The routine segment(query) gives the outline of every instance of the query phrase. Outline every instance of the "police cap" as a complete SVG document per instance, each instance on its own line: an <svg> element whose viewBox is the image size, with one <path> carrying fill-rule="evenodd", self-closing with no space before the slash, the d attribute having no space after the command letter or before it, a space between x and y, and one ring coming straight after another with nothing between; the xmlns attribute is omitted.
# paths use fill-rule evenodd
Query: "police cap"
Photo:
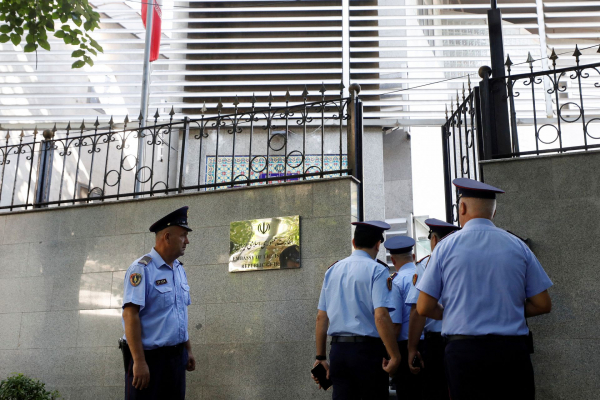
<svg viewBox="0 0 600 400"><path fill-rule="evenodd" d="M352 225L356 225L355 238L357 234L363 234L367 236L376 236L380 238L379 240L382 242L384 241L383 232L386 230L390 230L391 226L385 222L381 221L373 220L375 221L370 221L352 222Z"/></svg>
<svg viewBox="0 0 600 400"><path fill-rule="evenodd" d="M405 236L395 236L385 241L384 246L389 250L390 254L399 254L406 253L410 252L415 244L415 239Z"/></svg>
<svg viewBox="0 0 600 400"><path fill-rule="evenodd" d="M459 196L462 197L468 197L488 199L495 199L497 194L506 193L500 189L484 183L475 180L464 178L458 178L453 180L453 184L458 188Z"/></svg>
<svg viewBox="0 0 600 400"><path fill-rule="evenodd" d="M456 230L460 230L461 228L455 225L434 218L430 218L425 220L425 224L430 228L429 235L429 240L431 237L431 233L435 233L441 238L447 235L451 232Z"/></svg>
<svg viewBox="0 0 600 400"><path fill-rule="evenodd" d="M193 231L188 225L188 206L185 206L174 211L160 219L150 226L149 231L155 233L160 231L168 227L173 226L179 226L189 231Z"/></svg>

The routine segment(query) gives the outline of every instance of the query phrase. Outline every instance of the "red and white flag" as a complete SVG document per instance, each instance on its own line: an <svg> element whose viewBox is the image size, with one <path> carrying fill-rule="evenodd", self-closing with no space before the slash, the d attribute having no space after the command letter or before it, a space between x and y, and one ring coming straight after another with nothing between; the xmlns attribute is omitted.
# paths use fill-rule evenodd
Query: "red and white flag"
<svg viewBox="0 0 600 400"><path fill-rule="evenodd" d="M158 0L147 0L142 2L141 15L142 20L145 28L146 24L147 12L148 4L152 2L154 3L154 13L152 23L151 43L150 58L150 62L157 60L159 56L160 43L161 35L161 28L162 12L158 3Z"/></svg>

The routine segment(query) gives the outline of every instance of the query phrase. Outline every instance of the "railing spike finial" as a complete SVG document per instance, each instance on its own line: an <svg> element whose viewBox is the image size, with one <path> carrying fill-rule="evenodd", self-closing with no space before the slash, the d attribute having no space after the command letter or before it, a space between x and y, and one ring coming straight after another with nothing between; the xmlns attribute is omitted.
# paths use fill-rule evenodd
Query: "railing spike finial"
<svg viewBox="0 0 600 400"><path fill-rule="evenodd" d="M158 109L159 108L157 108L155 113L153 117L154 117L155 120L157 120L160 116Z"/></svg>
<svg viewBox="0 0 600 400"><path fill-rule="evenodd" d="M445 105L445 114L447 120L448 118L448 107L446 103Z"/></svg>
<svg viewBox="0 0 600 400"><path fill-rule="evenodd" d="M460 107L460 105L459 98L460 100L459 91L458 89L456 92L457 95L456 99L457 111Z"/></svg>
<svg viewBox="0 0 600 400"><path fill-rule="evenodd" d="M509 74L510 76L511 68L513 64L512 59L511 61L510 56L511 55L507 54L507 58L505 64L506 67Z"/></svg>
<svg viewBox="0 0 600 400"><path fill-rule="evenodd" d="M237 108L240 103L238 97L236 93L235 97L235 101L234 99L233 105Z"/></svg>
<svg viewBox="0 0 600 400"><path fill-rule="evenodd" d="M175 114L174 107L172 104L172 107L169 113L169 114L172 118Z"/></svg>
<svg viewBox="0 0 600 400"><path fill-rule="evenodd" d="M20 141L22 141L25 136L24 131L22 128L20 136Z"/></svg>
<svg viewBox="0 0 600 400"><path fill-rule="evenodd" d="M465 101L466 97L465 95L466 91L464 82L463 81L462 90L462 96L463 102Z"/></svg>
<svg viewBox="0 0 600 400"><path fill-rule="evenodd" d="M306 100L309 93L307 87L307 86L305 83L304 89L302 93L303 99Z"/></svg>
<svg viewBox="0 0 600 400"><path fill-rule="evenodd" d="M201 111L202 115L206 114L207 111L206 102L204 101Z"/></svg>
<svg viewBox="0 0 600 400"><path fill-rule="evenodd" d="M111 117L109 121L109 128L112 129L114 125L114 122L112 114Z"/></svg>
<svg viewBox="0 0 600 400"><path fill-rule="evenodd" d="M217 105L217 111L220 113L223 107L222 101L220 96L219 101Z"/></svg>
<svg viewBox="0 0 600 400"><path fill-rule="evenodd" d="M454 106L452 99L450 101L451 109L451 111L450 115L453 115L454 114L454 110L453 106Z"/></svg>
<svg viewBox="0 0 600 400"><path fill-rule="evenodd" d="M94 126L97 128L99 125L99 121L97 116L95 123L94 122Z"/></svg>
<svg viewBox="0 0 600 400"><path fill-rule="evenodd" d="M343 80L343 78L340 82L339 88L340 90L340 97L343 97L343 92L345 88L345 86Z"/></svg>
<svg viewBox="0 0 600 400"><path fill-rule="evenodd" d="M71 125L69 120L67 127L66 126L67 135L71 129Z"/></svg>
<svg viewBox="0 0 600 400"><path fill-rule="evenodd" d="M255 93L253 93L251 100L252 106L254 107L257 101L257 99L255 95Z"/></svg>
<svg viewBox="0 0 600 400"><path fill-rule="evenodd" d="M57 131L56 123L55 123L52 130L53 134Z"/></svg>
<svg viewBox="0 0 600 400"><path fill-rule="evenodd" d="M127 114L124 120L124 122L125 128L129 122L130 122L128 116L128 114Z"/></svg>
<svg viewBox="0 0 600 400"><path fill-rule="evenodd" d="M468 88L470 94L472 90L472 88L470 76L470 74L466 76L468 76Z"/></svg>
<svg viewBox="0 0 600 400"><path fill-rule="evenodd" d="M556 60L559 58L557 54L556 53L554 48L552 48L552 52L550 57L548 58L553 61L553 65L555 68L556 64Z"/></svg>
<svg viewBox="0 0 600 400"><path fill-rule="evenodd" d="M8 131L5 137L5 138L7 142L10 138L10 134Z"/></svg>
<svg viewBox="0 0 600 400"><path fill-rule="evenodd" d="M526 62L527 63L530 65L530 69L533 70L533 64L535 60L533 58L530 52L528 52L528 56Z"/></svg>
<svg viewBox="0 0 600 400"><path fill-rule="evenodd" d="M578 48L578 45L576 45L575 52L573 54L574 57L576 57L576 61L579 66L580 58L580 57L582 54Z"/></svg>
<svg viewBox="0 0 600 400"><path fill-rule="evenodd" d="M85 125L84 120L83 118L81 125L80 126L80 130L83 131L85 129Z"/></svg>
<svg viewBox="0 0 600 400"><path fill-rule="evenodd" d="M321 94L322 92L322 96L324 96L326 91L326 88L323 81L322 84L322 85L319 91Z"/></svg>
<svg viewBox="0 0 600 400"><path fill-rule="evenodd" d="M289 102L291 98L290 91L289 93L289 88L288 86L285 97L286 101L286 104L289 103Z"/></svg>
<svg viewBox="0 0 600 400"><path fill-rule="evenodd" d="M138 121L140 121L140 124L143 119L143 116L141 110L138 117Z"/></svg>
<svg viewBox="0 0 600 400"><path fill-rule="evenodd" d="M36 125L33 132L34 140L38 133L37 125Z"/></svg>
<svg viewBox="0 0 600 400"><path fill-rule="evenodd" d="M271 106L274 101L274 97L273 96L272 91L270 91L268 99L269 103L268 103L270 108L270 106Z"/></svg>

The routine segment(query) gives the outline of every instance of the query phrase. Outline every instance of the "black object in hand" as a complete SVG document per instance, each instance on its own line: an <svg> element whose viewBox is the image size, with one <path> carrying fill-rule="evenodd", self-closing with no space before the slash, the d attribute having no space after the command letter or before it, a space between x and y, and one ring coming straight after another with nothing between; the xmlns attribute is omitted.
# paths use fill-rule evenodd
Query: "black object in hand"
<svg viewBox="0 0 600 400"><path fill-rule="evenodd" d="M412 367L417 368L421 368L421 366L419 358L417 355L415 355L412 361Z"/></svg>
<svg viewBox="0 0 600 400"><path fill-rule="evenodd" d="M320 362L318 365L311 370L312 375L317 378L321 387L325 390L332 386L332 381L325 376L327 376L327 372L325 368Z"/></svg>

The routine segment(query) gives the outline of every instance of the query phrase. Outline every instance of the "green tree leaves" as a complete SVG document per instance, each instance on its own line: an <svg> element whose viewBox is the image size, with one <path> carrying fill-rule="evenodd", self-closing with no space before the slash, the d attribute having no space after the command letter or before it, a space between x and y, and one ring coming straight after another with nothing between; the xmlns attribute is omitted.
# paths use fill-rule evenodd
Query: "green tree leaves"
<svg viewBox="0 0 600 400"><path fill-rule="evenodd" d="M72 68L80 68L87 64L93 66L91 55L97 56L98 52L103 52L102 47L90 36L90 32L99 28L100 15L94 11L88 0L55 0L51 1L29 0L0 0L0 43L12 42L15 46L22 44L22 39L25 34L24 52L32 52L41 48L50 52L51 47L48 41L48 32L54 32L54 37L62 39L65 44L75 45L80 48L72 53L72 57L81 58L72 64ZM60 29L56 29L55 25L59 20L61 24Z"/></svg>

